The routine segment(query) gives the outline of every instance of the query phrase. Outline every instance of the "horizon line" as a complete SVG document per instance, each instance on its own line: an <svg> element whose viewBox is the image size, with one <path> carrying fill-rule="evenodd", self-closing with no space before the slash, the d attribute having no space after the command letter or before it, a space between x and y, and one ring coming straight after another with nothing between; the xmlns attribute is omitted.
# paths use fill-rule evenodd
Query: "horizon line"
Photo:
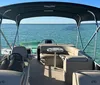
<svg viewBox="0 0 100 85"><path fill-rule="evenodd" d="M19 23L22 24L78 24L76 23ZM88 23L85 22L80 24L95 24L95 22L92 22ZM4 24L17 24L15 23L1 23ZM100 23L99 22L99 24L100 24Z"/></svg>

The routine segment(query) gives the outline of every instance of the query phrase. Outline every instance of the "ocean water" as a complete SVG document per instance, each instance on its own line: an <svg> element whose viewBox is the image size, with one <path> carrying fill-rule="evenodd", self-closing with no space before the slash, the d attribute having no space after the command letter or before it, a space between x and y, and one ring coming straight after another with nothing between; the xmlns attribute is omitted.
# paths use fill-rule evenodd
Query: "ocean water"
<svg viewBox="0 0 100 85"><path fill-rule="evenodd" d="M17 38L16 43L17 44L19 44L21 42L36 41L42 41L44 39L52 39L57 43L61 43L72 44L76 45L77 37L77 28L76 30L77 26L74 24L21 24L19 27L19 38ZM93 23L89 24L82 24L80 27L80 31L83 44L83 47L85 47L88 41L93 34L96 29L96 28L95 24L91 24ZM10 44L12 44L14 40L15 35L17 30L17 28L15 24L3 24L1 27L1 28ZM100 31L98 34L97 42L98 40L97 44L96 57L94 57L94 42L95 38L93 39L85 51L88 54L95 60L99 63L100 63L100 44L99 46L100 42ZM1 39L2 44L2 48L8 47L3 37ZM80 40L79 38L78 47L78 49L79 47L82 51L81 44Z"/></svg>

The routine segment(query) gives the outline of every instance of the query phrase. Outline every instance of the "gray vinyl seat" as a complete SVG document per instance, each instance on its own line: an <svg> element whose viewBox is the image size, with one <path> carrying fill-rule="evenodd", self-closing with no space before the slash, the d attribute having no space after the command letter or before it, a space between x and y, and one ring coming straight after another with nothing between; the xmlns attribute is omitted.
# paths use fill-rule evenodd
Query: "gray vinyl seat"
<svg viewBox="0 0 100 85"><path fill-rule="evenodd" d="M66 56L65 60L64 61L64 67L65 75L65 79L66 83L70 85L72 82L72 76L73 72L75 72L79 70L92 70L93 68L93 63L92 59L89 58L85 56Z"/></svg>
<svg viewBox="0 0 100 85"><path fill-rule="evenodd" d="M24 46L16 46L18 47L14 47L12 51L12 53L17 53L21 55L23 57L25 58L23 59L27 59L28 55L27 50Z"/></svg>
<svg viewBox="0 0 100 85"><path fill-rule="evenodd" d="M15 53L16 54L13 53L10 57L10 63L8 69L8 70L12 70L22 72L23 71L24 61L23 57L19 54Z"/></svg>
<svg viewBox="0 0 100 85"><path fill-rule="evenodd" d="M8 68L10 61L6 58L1 62L0 69L0 70L4 70L8 69Z"/></svg>
<svg viewBox="0 0 100 85"><path fill-rule="evenodd" d="M98 70L79 70L81 71L77 71L73 73L73 78L72 82L73 84L71 85L100 85L100 71Z"/></svg>
<svg viewBox="0 0 100 85"><path fill-rule="evenodd" d="M23 70L24 65L24 61L27 57L28 53L27 55L27 51L26 48L22 46L17 46L19 47L14 47L13 52L12 50L12 55L10 57L10 63L8 69L11 70L18 71L22 72Z"/></svg>
<svg viewBox="0 0 100 85"><path fill-rule="evenodd" d="M45 65L54 66L54 56L55 56L53 51L50 51L48 50L53 48L56 49L58 48L58 50L61 49L62 51L57 51L56 54L56 66L59 67L63 67L63 60L58 56L62 54L68 55L68 53L62 46L54 44L41 44L40 47L40 58L43 62Z"/></svg>

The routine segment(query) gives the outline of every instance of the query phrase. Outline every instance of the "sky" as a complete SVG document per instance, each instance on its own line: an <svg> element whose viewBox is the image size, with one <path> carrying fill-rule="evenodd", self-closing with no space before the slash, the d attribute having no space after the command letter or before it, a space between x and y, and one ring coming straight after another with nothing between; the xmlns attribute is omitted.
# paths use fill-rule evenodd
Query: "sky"
<svg viewBox="0 0 100 85"><path fill-rule="evenodd" d="M94 6L100 8L100 0L0 0L0 6L3 6L13 4L26 2L30 2L43 1L57 1L60 2L58 1L63 2L69 2L82 4ZM75 21L71 19L64 18L58 17L34 17L36 18L31 18L30 20L30 18L22 20L21 23L34 23L35 24L40 23L38 24L44 23L42 24L46 23L44 24L48 23L46 24L50 23L52 24L55 23L59 23L64 24L69 23L67 24L71 23L75 23ZM11 21L7 20L3 20L3 23L10 23L8 22L12 23L16 23L15 22L10 20Z"/></svg>

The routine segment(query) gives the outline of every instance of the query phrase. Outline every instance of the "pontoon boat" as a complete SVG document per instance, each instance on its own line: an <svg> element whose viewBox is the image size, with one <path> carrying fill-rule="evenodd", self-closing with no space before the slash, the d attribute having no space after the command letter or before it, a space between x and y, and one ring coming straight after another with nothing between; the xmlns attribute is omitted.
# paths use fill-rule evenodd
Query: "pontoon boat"
<svg viewBox="0 0 100 85"><path fill-rule="evenodd" d="M86 49L93 38L95 37L94 55L95 57L96 49L96 39L100 28L97 21L99 21L100 19L100 8L79 4L60 2L30 2L28 3L24 3L16 4L0 7L0 26L2 22L2 19L8 19L13 20L15 21L17 26L17 30L14 42L14 44L16 43L16 39L19 33L19 29L20 21L23 19L32 17L47 16L58 16L62 17L71 18L75 20L77 24L77 42L78 42L80 38L82 50L77 47L78 43L76 45L70 44L66 44L52 43L52 40L48 40L44 41L47 43L40 43L37 48L37 55L32 55L30 54L28 57L27 49L23 46L18 46L14 47L13 45L12 53L10 56L6 56L2 58L1 57L0 83L2 85L29 85L27 84L34 85L100 85L100 65L95 62L91 57L85 53L85 49ZM85 46L83 46L81 38L80 29L80 23L83 21L93 21L93 19L96 23L96 27L97 26L96 30L89 40ZM33 56L32 59L28 59L30 58L29 56Z"/></svg>

